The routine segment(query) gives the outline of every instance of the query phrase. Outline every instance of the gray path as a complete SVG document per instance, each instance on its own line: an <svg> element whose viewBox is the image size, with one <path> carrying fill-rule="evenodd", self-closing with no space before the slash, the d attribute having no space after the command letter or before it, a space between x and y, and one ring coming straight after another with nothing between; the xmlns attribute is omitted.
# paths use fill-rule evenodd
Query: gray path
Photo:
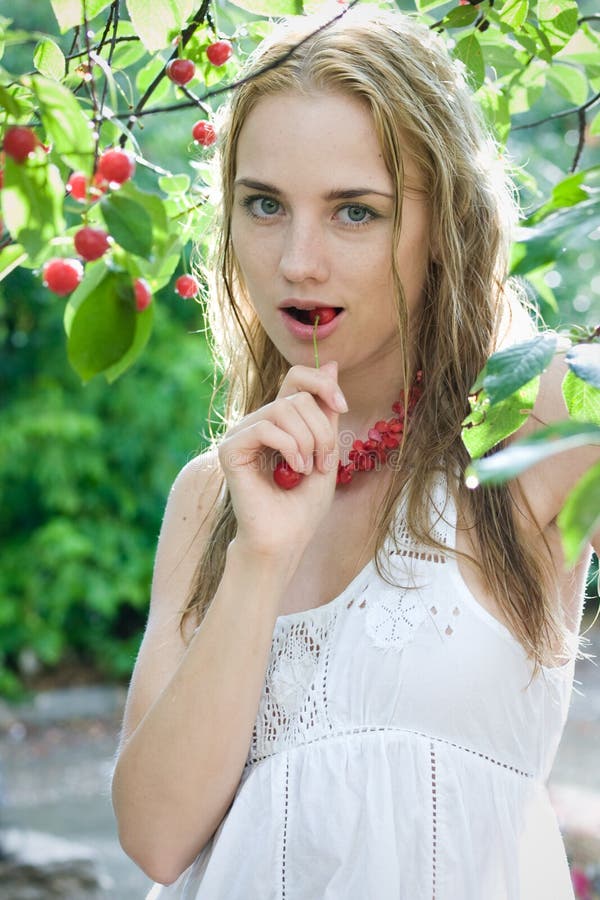
<svg viewBox="0 0 600 900"><path fill-rule="evenodd" d="M0 705L0 767L4 773L5 805L0 812L2 824L37 829L78 841L94 848L114 884L104 895L111 900L143 900L151 884L121 850L117 841L109 794L110 773L116 745L124 691L107 688L76 688L66 691L57 691L38 696L36 704L14 711ZM550 781L551 785L570 785L600 792L600 668L595 662L583 661L576 666L577 683L570 710L569 718ZM595 627L590 651L600 655L600 626ZM3 895L0 885L0 900L11 900Z"/></svg>

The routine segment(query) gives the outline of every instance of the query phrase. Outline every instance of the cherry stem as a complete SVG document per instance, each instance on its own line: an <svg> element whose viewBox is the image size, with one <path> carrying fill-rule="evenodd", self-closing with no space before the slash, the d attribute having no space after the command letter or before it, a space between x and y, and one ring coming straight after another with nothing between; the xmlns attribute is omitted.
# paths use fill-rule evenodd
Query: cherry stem
<svg viewBox="0 0 600 900"><path fill-rule="evenodd" d="M318 369L319 367L319 361L316 334L319 322L319 315L317 315L315 319L313 330L313 342L315 361L315 368Z"/></svg>

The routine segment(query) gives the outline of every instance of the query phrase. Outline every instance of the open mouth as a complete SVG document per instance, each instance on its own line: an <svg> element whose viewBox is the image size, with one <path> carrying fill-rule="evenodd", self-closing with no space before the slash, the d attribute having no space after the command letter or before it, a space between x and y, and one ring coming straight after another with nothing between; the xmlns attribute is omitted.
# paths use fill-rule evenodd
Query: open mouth
<svg viewBox="0 0 600 900"><path fill-rule="evenodd" d="M331 307L327 307L311 309L301 309L293 307L288 307L284 310L302 324L314 325L318 315L321 324L325 324L344 310L343 308ZM334 316L330 315L333 310Z"/></svg>

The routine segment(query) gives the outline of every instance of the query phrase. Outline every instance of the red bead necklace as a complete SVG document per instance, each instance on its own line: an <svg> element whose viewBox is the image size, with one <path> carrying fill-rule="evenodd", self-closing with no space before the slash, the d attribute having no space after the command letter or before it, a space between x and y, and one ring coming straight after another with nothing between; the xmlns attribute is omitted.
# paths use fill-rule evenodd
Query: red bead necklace
<svg viewBox="0 0 600 900"><path fill-rule="evenodd" d="M346 465L339 461L336 482L336 487L350 483L355 473L361 471L369 471L375 468L378 463L384 463L391 451L398 448L401 442L405 428L416 405L423 392L422 383L423 375L422 370L417 370L415 381L409 392L405 416L405 392L401 391L399 399L393 404L392 410L397 416L387 420L379 420L368 432L367 441L354 440L349 456L349 461ZM293 489L305 476L292 469L286 461L282 460L277 465L274 471L274 482L283 489ZM316 339L316 331L320 318L315 309L313 338L314 342L316 369L319 367ZM320 311L327 322L327 308Z"/></svg>

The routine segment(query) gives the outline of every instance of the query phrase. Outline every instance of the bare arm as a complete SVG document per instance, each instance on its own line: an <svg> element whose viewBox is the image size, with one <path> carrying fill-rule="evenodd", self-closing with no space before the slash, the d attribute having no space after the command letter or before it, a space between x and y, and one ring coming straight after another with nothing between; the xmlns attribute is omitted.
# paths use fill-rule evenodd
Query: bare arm
<svg viewBox="0 0 600 900"><path fill-rule="evenodd" d="M234 798L247 756L269 657L274 625L284 592L311 537L333 500L338 462L337 362L328 362L318 370L296 365L287 372L277 399L244 419L241 427L223 436L218 449L188 464L175 482L168 502L158 547L148 624L133 676L126 708L122 742L113 779L113 801L123 848L151 878L170 884L190 864L215 831ZM186 646L178 630L195 569L211 532L210 510L225 478L237 523L236 539L228 546L224 573L203 622ZM300 458L307 475L294 491L283 491L275 484L264 458L279 452L292 464Z"/></svg>
<svg viewBox="0 0 600 900"><path fill-rule="evenodd" d="M274 623L285 586L291 576L291 561L284 563L262 560L235 541L229 545L224 575L205 618L186 648L179 632L179 619L199 555L208 536L209 521L202 523L220 487L215 457L206 456L189 464L178 477L169 499L158 548L149 620L132 679L124 721L122 740L113 779L113 802L123 848L153 880L170 884L193 860L220 824L233 798L245 764L268 661Z"/></svg>

